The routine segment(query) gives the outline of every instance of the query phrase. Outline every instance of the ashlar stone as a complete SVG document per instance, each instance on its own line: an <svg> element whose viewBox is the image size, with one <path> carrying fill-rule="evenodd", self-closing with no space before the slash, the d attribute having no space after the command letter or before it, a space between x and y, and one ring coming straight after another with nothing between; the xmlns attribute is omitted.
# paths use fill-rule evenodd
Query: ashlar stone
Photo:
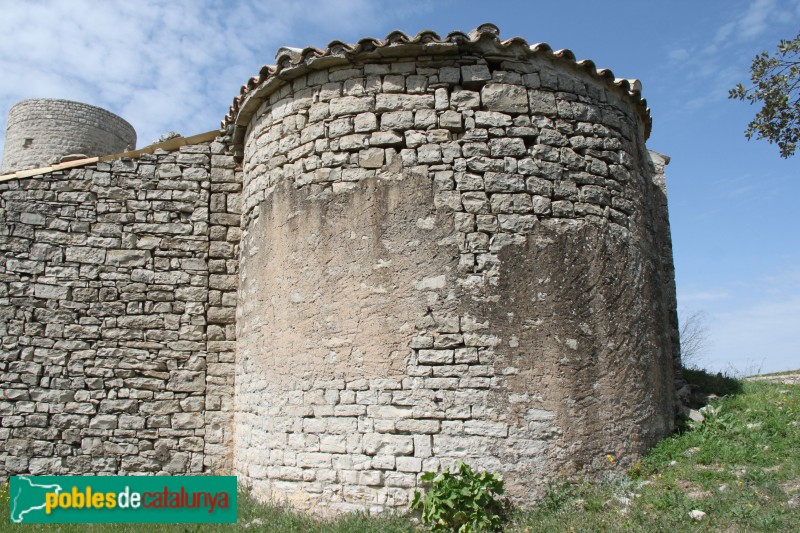
<svg viewBox="0 0 800 533"><path fill-rule="evenodd" d="M384 153L383 149L377 148L371 148L364 150L359 151L359 165L364 168L382 168L384 161Z"/></svg>
<svg viewBox="0 0 800 533"><path fill-rule="evenodd" d="M478 82L483 82L491 80L491 73L486 65L478 64L480 65L467 65L461 67L461 76L462 82L465 86L469 87L474 85Z"/></svg>
<svg viewBox="0 0 800 533"><path fill-rule="evenodd" d="M481 100L484 107L488 110L514 114L527 113L529 109L527 89L524 86L501 83L487 83L481 90Z"/></svg>

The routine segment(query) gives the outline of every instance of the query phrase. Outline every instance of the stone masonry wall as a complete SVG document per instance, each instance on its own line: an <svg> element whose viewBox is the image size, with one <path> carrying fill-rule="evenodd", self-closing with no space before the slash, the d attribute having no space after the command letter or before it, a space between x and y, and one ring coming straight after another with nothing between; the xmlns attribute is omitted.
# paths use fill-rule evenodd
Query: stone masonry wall
<svg viewBox="0 0 800 533"><path fill-rule="evenodd" d="M654 151L649 151L652 168L653 182L657 189L654 195L656 205L653 222L656 228L657 237L656 242L661 257L662 271L662 287L663 293L662 300L668 308L666 316L667 323L665 327L671 338L671 343L674 374L676 379L680 378L681 365L680 339L677 308L677 302L671 231L667 201L667 186L665 172L665 166L671 161L669 157Z"/></svg>
<svg viewBox="0 0 800 533"><path fill-rule="evenodd" d="M255 97L264 101L244 126L243 233L237 323L235 470L258 495L324 513L406 506L422 471L450 468L457 459L504 475L511 496L525 503L541 493L545 479L563 470L595 470L610 466L607 453L624 466L673 428L672 339L667 327L671 305L665 301L664 228L659 223L665 201L644 143L644 123L622 91L563 62L481 44L427 55L418 47L406 57L396 48L388 59L376 54L330 59L319 67L286 71Z"/></svg>
<svg viewBox="0 0 800 533"><path fill-rule="evenodd" d="M136 132L128 122L104 109L82 103L56 99L32 99L22 101L13 106L9 112L2 164L0 174L19 170L42 167L59 160L63 155L82 154L86 156L100 156L134 150L136 143Z"/></svg>
<svg viewBox="0 0 800 533"><path fill-rule="evenodd" d="M171 473L180 474L227 471L230 466L230 414L232 409L233 317L237 272L240 178L224 143L212 142L143 156L138 160L121 160L0 183L0 476L23 474Z"/></svg>
<svg viewBox="0 0 800 533"><path fill-rule="evenodd" d="M168 150L0 182L0 477L19 474L162 474L233 473L258 496L322 514L406 507L422 472L451 469L457 460L503 475L509 495L523 505L542 495L548 479L565 472L593 473L630 464L673 427L673 381L679 350L663 156L646 150L650 119L637 85L561 52L517 38L500 42L497 28L488 23L467 34L422 32L413 39L399 32L349 45L335 41L326 49L280 49L275 67L266 67L242 89L223 124L224 138ZM3 171L46 163L18 159L18 134L31 127L11 118ZM67 127L41 131L53 157L74 137Z"/></svg>

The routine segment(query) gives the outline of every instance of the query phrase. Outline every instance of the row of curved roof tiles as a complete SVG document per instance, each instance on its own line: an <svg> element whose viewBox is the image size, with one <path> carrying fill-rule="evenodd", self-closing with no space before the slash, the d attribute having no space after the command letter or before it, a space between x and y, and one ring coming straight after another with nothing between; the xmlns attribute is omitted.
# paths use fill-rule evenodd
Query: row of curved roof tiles
<svg viewBox="0 0 800 533"><path fill-rule="evenodd" d="M242 87L221 124L223 129L236 123L237 116L245 100L260 86L283 71L303 65L309 66L320 59L334 57L352 59L358 56L395 48L417 46L423 50L443 45L449 47L482 43L493 44L498 51L523 53L529 56L540 55L550 58L569 62L578 68L622 90L630 99L644 121L645 129L645 138L649 137L652 121L645 99L641 97L641 84L639 80L633 79L616 78L610 69L598 69L592 60L577 60L572 50L564 49L555 51L546 43L529 44L525 39L518 37L505 40L499 40L500 28L487 22L468 33L456 31L450 33L443 39L435 32L428 30L421 31L413 38L400 31L393 31L383 40L369 37L361 39L355 45L333 40L324 50L313 47L300 48L281 47L276 54L276 64L263 66L258 75L253 77Z"/></svg>

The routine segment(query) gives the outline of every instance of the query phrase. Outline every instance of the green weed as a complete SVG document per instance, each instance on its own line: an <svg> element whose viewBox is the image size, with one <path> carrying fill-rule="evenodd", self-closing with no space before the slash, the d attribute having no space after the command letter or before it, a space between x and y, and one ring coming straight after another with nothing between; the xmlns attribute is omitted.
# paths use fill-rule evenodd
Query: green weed
<svg viewBox="0 0 800 533"><path fill-rule="evenodd" d="M503 503L499 498L504 492L502 480L495 475L487 472L476 473L465 463L458 461L456 474L427 472L422 474L420 481L430 486L424 495L419 491L415 491L411 508L421 511L422 521L434 531L456 531L460 533L468 533L497 530L502 523L504 511Z"/></svg>

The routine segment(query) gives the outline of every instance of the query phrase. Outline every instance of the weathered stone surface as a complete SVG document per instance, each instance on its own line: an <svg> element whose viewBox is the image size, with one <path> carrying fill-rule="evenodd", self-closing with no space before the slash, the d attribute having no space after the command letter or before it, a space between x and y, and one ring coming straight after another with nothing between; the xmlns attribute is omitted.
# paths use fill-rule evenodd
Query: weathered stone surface
<svg viewBox="0 0 800 533"><path fill-rule="evenodd" d="M387 130L405 130L413 127L414 121L414 115L412 111L397 111L393 112L388 112L381 114L381 128Z"/></svg>
<svg viewBox="0 0 800 533"><path fill-rule="evenodd" d="M205 372L182 370L176 370L171 372L167 388L169 390L184 392L201 392L205 390Z"/></svg>
<svg viewBox="0 0 800 533"><path fill-rule="evenodd" d="M551 92L539 90L529 90L528 92L530 108L530 112L535 115L553 116L557 114L557 109L555 95Z"/></svg>
<svg viewBox="0 0 800 533"><path fill-rule="evenodd" d="M361 167L368 168L380 168L384 162L384 151L379 148L370 148L359 152L359 163Z"/></svg>
<svg viewBox="0 0 800 533"><path fill-rule="evenodd" d="M619 270L626 245L661 240L626 217L657 200L603 180L629 184L632 167L646 174L647 161L637 161L630 134L621 142L603 125L606 93L586 88L602 82L534 62L466 59L450 62L444 55L436 69L414 60L366 65L343 82L354 98L370 85L375 107L355 115L358 144L316 137L314 151L295 161L290 150L259 143L261 138L282 139L288 114L278 123L252 123L245 145L244 172L253 172L244 196L255 198L241 212L249 241L243 244L237 347L237 465L257 487L280 481L282 494L302 492L304 505L324 505L330 500L304 490L301 479L322 479L323 486L339 490L339 479L378 498L388 498L387 488L412 489L417 471L446 467L459 456L505 473L513 494L526 499L532 490L517 477L521 468L538 480L557 460L552 454L569 442L582 442L577 453L589 463L603 441L636 453L632 439L599 436L587 427L598 427L564 390L594 390L590 402L604 403L602 390L620 390L610 366L584 377L580 362L608 342L569 320L531 318L572 316L576 300L582 309L592 308L586 294L563 276L578 276L577 286L617 292L594 274L594 265L605 264L624 287L638 285L632 270ZM669 362L665 357L645 372L642 364L635 375L651 375L652 390L632 394L662 414L667 411ZM629 303L621 320L638 324L636 336L661 335L659 311ZM324 172L325 179L291 187L280 180L315 169L331 167L342 172ZM638 407L632 405L615 419L634 434ZM571 386L547 388L544 380L554 374L569 376ZM388 374L403 377L392 391L372 386ZM670 426L663 416L640 442L651 441ZM255 449L273 439L279 442L265 459L255 459ZM503 312L475 307L474 301L504 301ZM350 473L352 469L380 477L382 489ZM265 394L275 415L260 416ZM286 378L278 385L255 371ZM648 262L644 255L628 258L638 266ZM246 440L254 434L270 435L257 443ZM583 419L582 430L562 420ZM538 345L535 362L525 348ZM265 308L273 310L268 321L258 315ZM220 320L212 304L209 321ZM362 75L376 78L361 85ZM328 389L331 372L338 378ZM344 157L325 154L344 150Z"/></svg>
<svg viewBox="0 0 800 533"><path fill-rule="evenodd" d="M606 80L563 64L571 59L523 53L517 44L496 48L489 27L478 42L441 47L398 42L373 52L332 53L286 69L256 89L251 82L234 127L215 141L47 174L46 178L0 182L2 224L10 228L0 260L0 323L6 365L0 383L1 473L155 473L235 472L258 493L320 512L407 506L420 471L450 468L458 458L503 475L512 498L528 502L540 494L545 479L574 462L602 471L606 452L632 460L671 426L671 321L674 301L661 159L644 157L642 113L634 96L626 96Z"/></svg>
<svg viewBox="0 0 800 533"><path fill-rule="evenodd" d="M486 65L469 65L461 67L461 76L464 86L468 87L473 86L478 82L483 82L491 79L491 73Z"/></svg>
<svg viewBox="0 0 800 533"><path fill-rule="evenodd" d="M481 100L485 108L489 110L516 114L528 112L528 95L525 87L517 85L498 83L487 83L481 90Z"/></svg>
<svg viewBox="0 0 800 533"><path fill-rule="evenodd" d="M235 300L240 213L240 183L234 182L234 158L219 151L210 159L207 143L142 158L148 162L120 160L0 185L0 196L19 195L33 211L23 211L18 223L31 228L30 237L41 241L0 259L15 288L24 276L32 277L13 291L38 303L16 324L5 320L15 305L30 308L31 302L0 303L0 328L4 339L35 346L37 362L11 359L0 381L0 413L9 399L0 441L11 454L0 458L0 473L79 474L138 472L201 473L204 460L224 468L230 455L223 444L230 442L230 414L221 411L232 404L232 330L214 334L216 345L207 339L208 314L229 323L235 322ZM201 433L190 446L196 457L159 462L135 462L128 457L173 442L165 431L204 432L206 415L215 421L214 446ZM213 398L206 411L207 379L213 384ZM206 357L229 361L206 367ZM17 216L15 207L0 214L0 218ZM219 180L221 186L211 194L209 180ZM220 258L221 266L208 261L211 254ZM0 294L7 287L0 281ZM51 463L54 452L60 459Z"/></svg>
<svg viewBox="0 0 800 533"><path fill-rule="evenodd" d="M60 162L64 156L73 155L72 159L120 153L136 147L136 132L128 122L104 109L77 102L53 99L29 99L18 103L10 109L7 125L6 142L0 174L20 170L43 167L54 162Z"/></svg>

